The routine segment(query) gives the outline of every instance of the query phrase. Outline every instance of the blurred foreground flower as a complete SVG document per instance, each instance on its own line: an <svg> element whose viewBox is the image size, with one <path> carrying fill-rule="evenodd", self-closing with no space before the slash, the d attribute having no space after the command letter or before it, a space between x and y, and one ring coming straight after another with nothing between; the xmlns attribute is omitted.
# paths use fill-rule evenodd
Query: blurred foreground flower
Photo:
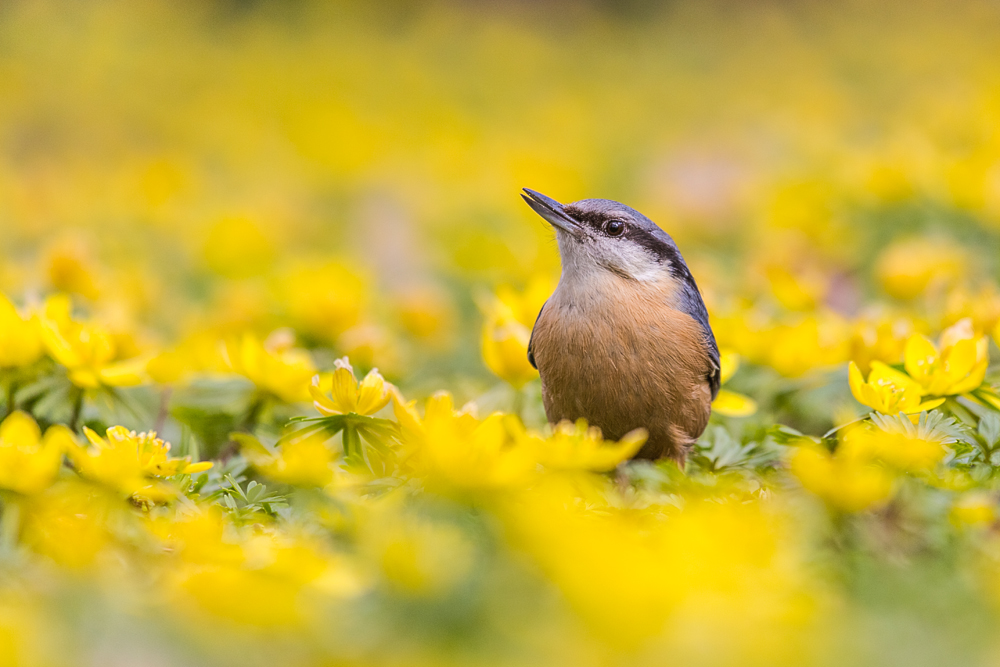
<svg viewBox="0 0 1000 667"><path fill-rule="evenodd" d="M718 393L712 404L712 409L720 414L731 417L744 417L752 415L757 411L757 405L754 400L744 395L722 388ZM735 351L723 349L720 355L720 381L723 385L735 374L740 365L740 357Z"/></svg>
<svg viewBox="0 0 1000 667"><path fill-rule="evenodd" d="M311 356L306 350L293 347L294 339L291 333L285 330L277 330L262 343L253 333L246 333L238 339L227 341L223 347L224 359L230 370L248 379L262 392L287 403L294 403L307 400L309 382L316 372Z"/></svg>
<svg viewBox="0 0 1000 667"><path fill-rule="evenodd" d="M439 597L453 590L470 572L474 565L475 547L464 532L444 521L433 520L405 510L395 497L389 497L371 507L372 515L361 534L361 547L370 560L379 567L382 575L392 589L409 597Z"/></svg>
<svg viewBox="0 0 1000 667"><path fill-rule="evenodd" d="M50 426L43 438L39 427L30 416L22 412L13 412L0 425L0 488L28 495L37 493L45 489L55 480L62 463L62 456L75 442L72 433L62 425Z"/></svg>
<svg viewBox="0 0 1000 667"><path fill-rule="evenodd" d="M922 400L924 392L920 385L908 376L879 361L872 362L870 375L866 381L858 367L852 360L849 366L849 381L851 390L856 400L880 413L894 415L898 413L913 414L932 409L944 403L944 398L927 401Z"/></svg>
<svg viewBox="0 0 1000 667"><path fill-rule="evenodd" d="M142 383L146 360L141 358L119 360L115 341L110 332L92 323L78 322L72 318L70 298L65 295L56 295L48 298L45 302L41 319L41 337L50 355L67 369L70 381L81 389L95 389L101 386L134 386Z"/></svg>
<svg viewBox="0 0 1000 667"><path fill-rule="evenodd" d="M585 624L588 633L617 648L643 651L670 637L672 652L664 664L763 665L802 664L791 637L800 635L816 615L819 590L805 573L801 555L780 512L766 512L760 503L694 502L669 515L649 514L595 500L593 504L575 502L575 495L567 485L546 485L504 505L504 524L516 548L528 554L560 591Z"/></svg>
<svg viewBox="0 0 1000 667"><path fill-rule="evenodd" d="M347 357L335 361L336 369L332 374L315 375L308 389L314 401L314 405L320 413L327 416L341 414L373 415L390 403L390 387L376 369L372 369L359 384Z"/></svg>
<svg viewBox="0 0 1000 667"><path fill-rule="evenodd" d="M943 332L937 346L925 336L917 334L910 337L905 347L905 367L908 374L921 386L925 393L935 396L946 396L968 393L980 387L983 383L988 365L988 342L985 336L976 336L970 319L963 319Z"/></svg>

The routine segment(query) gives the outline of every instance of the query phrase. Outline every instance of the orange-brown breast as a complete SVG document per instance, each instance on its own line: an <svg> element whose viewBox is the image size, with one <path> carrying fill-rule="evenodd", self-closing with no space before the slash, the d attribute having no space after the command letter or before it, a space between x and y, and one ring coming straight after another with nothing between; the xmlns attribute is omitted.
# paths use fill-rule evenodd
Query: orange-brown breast
<svg viewBox="0 0 1000 667"><path fill-rule="evenodd" d="M647 428L650 437L638 456L642 458L670 457L682 461L691 444L703 433L710 414L711 394L707 379L712 366L701 327L690 315L671 307L673 293L671 284L649 285L614 277L584 293L558 289L540 315L533 333L533 353L542 381L544 407L550 423L585 418L591 424L600 427L606 438L617 439L636 428Z"/></svg>

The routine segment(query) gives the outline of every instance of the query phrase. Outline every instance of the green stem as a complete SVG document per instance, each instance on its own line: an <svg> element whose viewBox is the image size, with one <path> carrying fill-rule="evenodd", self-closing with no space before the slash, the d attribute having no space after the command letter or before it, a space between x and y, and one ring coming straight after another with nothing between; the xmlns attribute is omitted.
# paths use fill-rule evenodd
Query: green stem
<svg viewBox="0 0 1000 667"><path fill-rule="evenodd" d="M15 395L17 387L16 382L11 378L6 387L6 412L5 417L13 413L15 409Z"/></svg>
<svg viewBox="0 0 1000 667"><path fill-rule="evenodd" d="M951 412L962 421L969 425L975 426L978 425L979 419L960 403L957 399L949 397L945 403Z"/></svg>
<svg viewBox="0 0 1000 667"><path fill-rule="evenodd" d="M360 446L361 448L360 438L355 427L348 422L345 426L342 433L342 438L345 460L349 460L354 453L360 454Z"/></svg>
<svg viewBox="0 0 1000 667"><path fill-rule="evenodd" d="M252 432L253 427L257 422L265 404L266 398L259 394L255 394L252 398L247 411L241 422L240 430L248 432Z"/></svg>
<svg viewBox="0 0 1000 667"><path fill-rule="evenodd" d="M160 403L158 413L156 420L155 429L158 432L162 432L165 425L166 420L169 415L169 406L172 393L172 387L167 386L162 389L160 396Z"/></svg>
<svg viewBox="0 0 1000 667"><path fill-rule="evenodd" d="M81 388L77 388L76 391L69 425L71 430L75 432L78 430L83 407L84 395L84 390Z"/></svg>
<svg viewBox="0 0 1000 667"><path fill-rule="evenodd" d="M0 541L6 549L12 549L16 547L20 530L20 506L15 502L5 499L3 506L2 522L0 522Z"/></svg>

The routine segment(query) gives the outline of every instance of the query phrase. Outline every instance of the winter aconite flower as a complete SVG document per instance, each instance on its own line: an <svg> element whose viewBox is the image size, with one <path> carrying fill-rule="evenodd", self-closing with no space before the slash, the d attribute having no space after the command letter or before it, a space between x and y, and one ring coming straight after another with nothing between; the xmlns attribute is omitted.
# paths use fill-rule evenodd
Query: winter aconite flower
<svg viewBox="0 0 1000 667"><path fill-rule="evenodd" d="M307 400L308 396L307 387L316 370L308 351L293 346L295 338L288 332L280 329L262 342L253 333L247 333L238 339L227 341L223 348L224 360L230 370L248 379L261 391L289 404Z"/></svg>
<svg viewBox="0 0 1000 667"><path fill-rule="evenodd" d="M0 293L0 369L7 368L17 368L27 366L38 360L42 355L44 351L36 317L23 317L6 296Z"/></svg>
<svg viewBox="0 0 1000 667"><path fill-rule="evenodd" d="M236 433L231 436L240 443L242 453L255 468L274 481L300 486L312 486L323 487L333 479L334 471L332 465L335 456L325 442L326 438L317 435L288 440L273 448L267 447L252 435Z"/></svg>
<svg viewBox="0 0 1000 667"><path fill-rule="evenodd" d="M844 512L858 512L887 500L893 491L893 479L889 472L872 462L866 457L853 455L849 452L839 451L833 454L817 446L805 445L796 450L790 461L791 469L805 489L816 495L832 508Z"/></svg>
<svg viewBox="0 0 1000 667"><path fill-rule="evenodd" d="M938 438L913 434L897 428L873 428L865 426L850 429L845 433L841 447L844 451L853 453L857 456L879 461L894 469L912 473L930 471L942 461L946 454L945 443ZM912 427L912 422L905 420Z"/></svg>
<svg viewBox="0 0 1000 667"><path fill-rule="evenodd" d="M535 459L531 448L513 438L509 426L511 422L520 425L516 418L496 413L480 421L469 407L456 412L451 394L441 392L427 400L424 417L419 416L414 402L404 403L398 395L393 396L394 410L402 432L403 447L408 451L410 462L420 476L426 477L433 486L454 491L478 491L504 488L521 483L530 476L535 465Z"/></svg>
<svg viewBox="0 0 1000 667"><path fill-rule="evenodd" d="M718 393L712 404L712 409L720 414L731 417L745 417L754 414L757 410L757 405L754 400L746 396L723 388ZM740 366L740 356L732 350L722 350L720 356L720 381L724 384L733 376Z"/></svg>
<svg viewBox="0 0 1000 667"><path fill-rule="evenodd" d="M965 318L943 332L937 345L919 333L909 338L905 349L905 367L907 372L922 388L927 395L940 396L963 394L979 388L983 383L988 365L988 343L985 336L975 336L971 320Z"/></svg>
<svg viewBox="0 0 1000 667"><path fill-rule="evenodd" d="M319 412L326 416L345 414L373 415L383 408L390 402L389 386L376 369L372 369L359 384L356 378L354 372L346 357L335 361L336 369L331 375L315 375L309 388L314 401L314 405Z"/></svg>
<svg viewBox="0 0 1000 667"><path fill-rule="evenodd" d="M530 328L516 319L508 306L498 301L487 312L482 331L481 345L484 363L492 372L516 389L520 389L537 376L537 372L528 359L528 346L531 334Z"/></svg>
<svg viewBox="0 0 1000 667"><path fill-rule="evenodd" d="M136 433L121 426L113 426L106 431L107 438L102 438L91 429L84 427L85 435L90 443L89 447L75 446L69 450L70 459L80 474L87 478L129 494L153 492L160 495L159 490L151 486L150 478L167 477L179 474L195 474L213 467L211 462L191 463L191 457L176 458L169 456L171 445L158 438L155 432Z"/></svg>
<svg viewBox="0 0 1000 667"><path fill-rule="evenodd" d="M604 440L599 429L595 427L588 427L584 420L573 423L564 421L554 427L551 435L547 438L528 432L524 436L535 449L535 456L539 463L551 470L585 470L603 472L612 470L620 464L632 458L646 441L648 435L644 429L638 429L627 434L618 442Z"/></svg>
<svg viewBox="0 0 1000 667"><path fill-rule="evenodd" d="M893 415L898 413L913 414L932 409L943 403L944 399L923 401L924 392L920 385L908 376L879 361L872 362L871 371L866 381L857 365L852 361L849 366L849 381L851 390L856 400L878 412Z"/></svg>
<svg viewBox="0 0 1000 667"><path fill-rule="evenodd" d="M906 300L913 299L930 290L950 285L963 274L969 264L968 257L964 250L947 240L917 237L895 241L880 254L875 267L876 275L884 290L893 297Z"/></svg>
<svg viewBox="0 0 1000 667"><path fill-rule="evenodd" d="M146 361L142 359L120 359L115 340L109 331L93 323L76 321L72 318L70 299L64 295L57 295L46 299L41 318L41 337L47 350L54 360L66 368L71 382L82 389L95 389L101 386L133 386L142 383L142 374Z"/></svg>
<svg viewBox="0 0 1000 667"><path fill-rule="evenodd" d="M0 488L24 494L35 494L47 488L55 479L61 465L63 452L73 444L73 434L61 424L50 427L43 437L37 423L28 415L22 412L14 412L0 424Z"/></svg>

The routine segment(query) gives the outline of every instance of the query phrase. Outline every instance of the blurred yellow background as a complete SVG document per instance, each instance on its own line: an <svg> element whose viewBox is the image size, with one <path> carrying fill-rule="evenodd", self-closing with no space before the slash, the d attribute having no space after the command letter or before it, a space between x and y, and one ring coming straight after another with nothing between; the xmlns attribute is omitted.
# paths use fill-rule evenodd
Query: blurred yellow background
<svg viewBox="0 0 1000 667"><path fill-rule="evenodd" d="M1000 393L996 343L1000 336L1000 4L985 1L622 1L19 0L0 4L0 523L0 665L717 665L996 665L1000 559ZM710 424L684 465L627 461L643 443L639 433L610 444L583 424L546 427L537 375L525 355L531 324L560 275L551 229L521 202L522 186L564 201L606 196L640 209L676 238L704 294L722 354L724 383Z"/></svg>

